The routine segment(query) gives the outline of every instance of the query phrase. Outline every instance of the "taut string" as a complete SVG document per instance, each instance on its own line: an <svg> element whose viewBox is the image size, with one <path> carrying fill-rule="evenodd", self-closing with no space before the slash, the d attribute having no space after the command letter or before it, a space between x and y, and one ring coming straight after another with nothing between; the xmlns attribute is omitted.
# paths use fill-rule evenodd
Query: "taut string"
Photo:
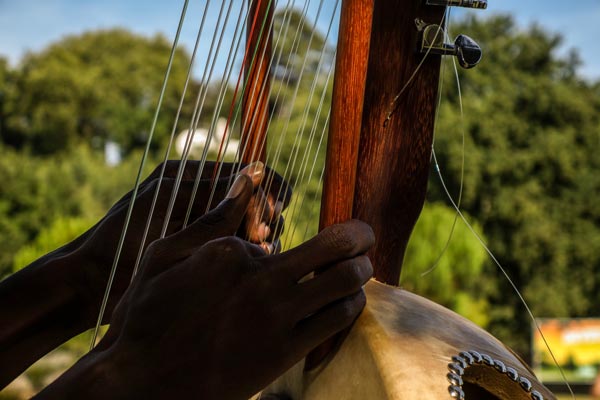
<svg viewBox="0 0 600 400"><path fill-rule="evenodd" d="M95 345L101 324L105 312L120 256L124 243L125 238L140 184L143 170L149 151L153 135L155 130L171 70L174 58L188 6L190 0L185 0L182 10L176 33L171 50L157 105L147 142L136 178L124 224L119 240L103 298L100 308L99 314L90 345L90 351Z"/></svg>

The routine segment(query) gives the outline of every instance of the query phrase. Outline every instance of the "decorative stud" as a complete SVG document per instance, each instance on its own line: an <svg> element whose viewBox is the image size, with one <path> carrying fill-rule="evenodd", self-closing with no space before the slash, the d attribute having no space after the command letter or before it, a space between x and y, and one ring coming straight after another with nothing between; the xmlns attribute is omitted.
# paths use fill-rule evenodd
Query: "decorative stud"
<svg viewBox="0 0 600 400"><path fill-rule="evenodd" d="M506 374L511 380L516 381L519 377L518 373L514 368L510 367L506 367Z"/></svg>
<svg viewBox="0 0 600 400"><path fill-rule="evenodd" d="M472 365L475 361L474 357L468 352L464 351L459 352L459 356L465 359L469 365Z"/></svg>
<svg viewBox="0 0 600 400"><path fill-rule="evenodd" d="M505 365L502 361L495 359L493 360L494 364L494 368L498 371L502 373L506 373L506 369Z"/></svg>
<svg viewBox="0 0 600 400"><path fill-rule="evenodd" d="M484 364L492 367L498 372L505 375L510 379L518 383L524 391L530 394L532 400L544 400L543 394L536 390L532 390L532 384L526 377L520 377L516 369L505 365L503 361L494 359L489 355L473 350L468 351L462 351L457 355L451 357L452 362L448 364L449 372L446 377L451 386L447 387L452 399L465 399L465 394L462 388L464 382L463 377L465 370L474 364Z"/></svg>
<svg viewBox="0 0 600 400"><path fill-rule="evenodd" d="M461 366L456 363L451 363L447 365L450 371L455 373L461 376L464 374L464 370Z"/></svg>
<svg viewBox="0 0 600 400"><path fill-rule="evenodd" d="M457 386L451 386L448 388L451 398L455 399L464 400L465 398L465 394L461 387Z"/></svg>
<svg viewBox="0 0 600 400"><path fill-rule="evenodd" d="M457 374L451 372L447 374L447 378L450 384L454 386L457 386L462 387L463 383L462 377Z"/></svg>
<svg viewBox="0 0 600 400"><path fill-rule="evenodd" d="M453 357L452 355L452 361L453 361L458 364L464 369L465 368L467 368L468 364L466 360L463 358L459 356L454 355Z"/></svg>
<svg viewBox="0 0 600 400"><path fill-rule="evenodd" d="M469 353L473 356L476 363L481 363L482 361L482 355L478 352L474 350L469 351Z"/></svg>
<svg viewBox="0 0 600 400"><path fill-rule="evenodd" d="M531 396L532 400L544 400L544 398L542 394L536 390L534 390L531 392Z"/></svg>
<svg viewBox="0 0 600 400"><path fill-rule="evenodd" d="M486 354L482 354L482 357L483 363L489 366L494 366L494 361L491 356L490 356Z"/></svg>
<svg viewBox="0 0 600 400"><path fill-rule="evenodd" d="M530 392L532 388L532 384L531 383L527 378L523 377L519 377L518 380L517 380L520 385L526 392Z"/></svg>

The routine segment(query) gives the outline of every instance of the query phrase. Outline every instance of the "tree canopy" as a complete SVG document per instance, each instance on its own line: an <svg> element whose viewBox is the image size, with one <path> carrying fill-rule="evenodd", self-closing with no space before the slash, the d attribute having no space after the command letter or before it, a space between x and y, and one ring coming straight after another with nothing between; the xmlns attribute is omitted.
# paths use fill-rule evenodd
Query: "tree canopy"
<svg viewBox="0 0 600 400"><path fill-rule="evenodd" d="M145 143L157 102L170 51L171 45L162 35L151 38L141 37L122 29L113 29L89 32L76 36L68 36L38 53L28 53L9 79L3 79L6 95L3 108L2 141L18 148L26 147L38 154L49 154L56 153L82 142L91 143L99 147L109 140L119 143L126 151ZM157 145L169 133L175 112L182 92L189 63L189 56L179 48L175 57L164 103L156 131L158 136ZM7 69L0 64L0 74Z"/></svg>
<svg viewBox="0 0 600 400"><path fill-rule="evenodd" d="M485 60L474 70L459 71L464 105L464 117L460 117L458 99L452 68L447 67L436 140L436 149L442 170L452 193L456 194L459 188L462 151L462 131L465 136L465 175L462 207L478 221L497 257L521 290L537 317L580 317L598 315L600 311L600 254L597 250L600 243L600 203L595 199L600 190L600 158L597 154L600 142L600 87L583 79L577 73L580 62L575 51L562 56L560 49L561 36L535 25L523 30L508 16L498 16L484 20L471 17L452 28L456 32L465 32L477 39L483 47ZM531 322L507 282L496 268L492 272L495 285L490 313L492 331L522 352L526 353ZM435 176L431 179L430 200L445 201L445 196Z"/></svg>

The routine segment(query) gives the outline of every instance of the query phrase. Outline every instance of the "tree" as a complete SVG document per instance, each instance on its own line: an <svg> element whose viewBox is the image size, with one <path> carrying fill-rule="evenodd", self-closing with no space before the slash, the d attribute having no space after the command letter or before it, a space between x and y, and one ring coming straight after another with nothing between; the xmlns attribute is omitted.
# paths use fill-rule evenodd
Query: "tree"
<svg viewBox="0 0 600 400"><path fill-rule="evenodd" d="M8 108L2 140L9 145L20 147L28 146L37 154L51 154L85 141L101 146L106 140L116 141L127 151L145 143L152 120L169 55L171 44L164 38L158 35L151 39L135 35L122 29L111 29L84 33L79 36L68 36L39 53L29 53L22 61L18 69L14 88L15 94ZM182 50L177 50L160 118L156 129L157 145L170 133L173 120L183 88L190 57Z"/></svg>
<svg viewBox="0 0 600 400"><path fill-rule="evenodd" d="M56 221L73 219L87 221L96 221L125 193L131 189L140 158L139 152L133 153L117 167L109 167L105 165L101 156L91 151L86 146L80 146L60 155L52 157L34 157L6 148L0 148L0 174L4 182L0 186L0 240L2 247L0 254L0 279L11 272L13 268L15 254L29 245L39 249L35 241L49 241L58 246L66 243L70 238L61 233L60 224ZM47 231L55 224L59 225L50 236L47 232L45 238L39 238L40 233ZM154 162L148 162L148 169L152 167ZM81 232L86 228L79 225ZM44 254L37 253L38 257Z"/></svg>
<svg viewBox="0 0 600 400"><path fill-rule="evenodd" d="M461 126L465 134L466 167L462 207L479 221L495 254L522 292L537 317L569 317L597 315L600 311L600 254L597 250L600 239L600 204L596 199L600 189L600 158L597 154L600 123L600 99L598 86L585 81L577 73L579 60L574 51L565 56L559 55L560 35L549 33L536 25L520 31L510 16L496 16L486 20L469 17L459 24L455 31L466 32L479 40L484 49L485 59L478 68L460 74L465 111L463 121L458 112L458 91L450 85L444 85L444 101L440 110L436 147L441 166L453 194L458 192L462 153ZM527 353L530 321L508 283L496 268L497 291L491 306L491 331L523 353ZM433 178L429 199L442 201L445 197L437 180ZM447 68L446 82L453 82L451 67Z"/></svg>
<svg viewBox="0 0 600 400"><path fill-rule="evenodd" d="M457 215L454 210L439 203L427 203L424 208L413 231L405 254L400 283L401 287L423 296L456 311L481 326L485 328L489 321L489 302L490 288L493 283L489 278L490 265L485 262L487 254L478 241L460 218L455 221ZM481 228L469 217L470 222L481 237Z"/></svg>

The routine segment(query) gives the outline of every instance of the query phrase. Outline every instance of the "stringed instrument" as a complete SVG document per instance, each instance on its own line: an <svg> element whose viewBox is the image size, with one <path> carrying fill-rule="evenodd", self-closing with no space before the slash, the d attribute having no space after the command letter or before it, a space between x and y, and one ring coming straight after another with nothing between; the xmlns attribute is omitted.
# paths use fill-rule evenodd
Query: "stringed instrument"
<svg viewBox="0 0 600 400"><path fill-rule="evenodd" d="M391 1L345 0L342 5L320 224L320 228L352 218L362 219L373 227L378 242L369 254L375 270L374 279L366 287L368 306L343 341L326 343L308 356L305 365L297 366L263 392L264 398L349 399L554 399L554 395L539 383L528 366L507 347L471 322L432 302L396 287L399 280L405 248L424 202L430 163L441 54L457 55L460 66L471 68L479 62L482 54L476 43L466 36L460 35L453 45L445 44L441 26L446 5L486 8L486 1L435 1L405 0Z"/></svg>
<svg viewBox="0 0 600 400"><path fill-rule="evenodd" d="M368 305L351 330L316 349L308 358L262 392L261 398L302 399L529 399L538 400L555 398L536 378L527 365L507 347L471 322L428 300L397 288L405 249L424 202L430 165L441 55L456 55L462 67L472 67L480 61L481 51L474 41L461 34L453 44L446 44L443 29L446 6L486 8L485 0L343 0L341 10L321 209L320 228L352 218L361 219L372 226L378 241L369 254L375 270L374 279L365 287ZM274 55L273 24L274 3L270 0L251 0L247 16L248 36L243 61L245 82L241 85L241 162L268 161L265 142L270 120L270 83Z"/></svg>

